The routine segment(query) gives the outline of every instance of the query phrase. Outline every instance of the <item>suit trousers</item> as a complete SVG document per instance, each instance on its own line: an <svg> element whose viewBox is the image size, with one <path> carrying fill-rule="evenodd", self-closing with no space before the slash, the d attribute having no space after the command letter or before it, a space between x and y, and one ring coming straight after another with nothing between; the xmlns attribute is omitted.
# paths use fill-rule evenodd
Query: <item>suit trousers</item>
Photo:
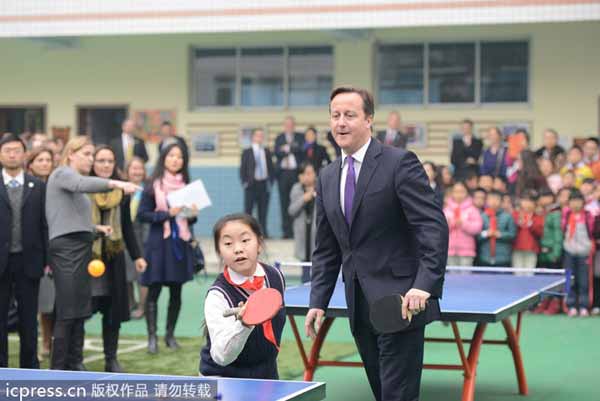
<svg viewBox="0 0 600 401"><path fill-rule="evenodd" d="M290 202L290 193L293 186L298 180L298 175L297 170L290 170L282 169L279 171L278 184L281 210L282 228L284 238L293 238L293 226L292 228L293 221L292 217L289 215L288 210Z"/></svg>
<svg viewBox="0 0 600 401"><path fill-rule="evenodd" d="M419 396L421 376L423 364L424 342L424 327L390 334L382 334L375 331L370 322L369 304L363 293L358 280L355 280L355 326L353 335L366 371L370 386L377 401L417 401Z"/></svg>
<svg viewBox="0 0 600 401"><path fill-rule="evenodd" d="M255 181L248 185L244 192L244 207L245 213L252 215L253 213L254 205L256 204L258 211L258 220L263 231L263 235L268 236L267 231L267 214L269 201L268 182L266 179L261 181Z"/></svg>
<svg viewBox="0 0 600 401"><path fill-rule="evenodd" d="M8 367L8 336L7 327L10 296L13 290L17 301L18 325L18 331L20 342L20 368L39 369L39 362L37 356L37 337L38 333L37 322L39 280L28 277L24 272L23 257L22 253L9 254L7 266L0 280L0 367Z"/></svg>

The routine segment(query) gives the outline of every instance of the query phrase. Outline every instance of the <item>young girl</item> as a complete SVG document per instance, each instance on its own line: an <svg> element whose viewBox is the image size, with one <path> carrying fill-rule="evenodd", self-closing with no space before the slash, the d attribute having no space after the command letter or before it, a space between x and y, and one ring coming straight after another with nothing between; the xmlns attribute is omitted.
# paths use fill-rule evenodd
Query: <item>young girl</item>
<svg viewBox="0 0 600 401"><path fill-rule="evenodd" d="M495 266L502 267L510 264L512 255L512 242L516 233L516 228L513 221L512 216L501 208L502 199L502 195L499 191L492 190L487 197L487 207L482 214L483 222L483 229L478 237L479 247L479 260L483 266Z"/></svg>
<svg viewBox="0 0 600 401"><path fill-rule="evenodd" d="M579 315L583 317L589 316L588 306L589 296L589 266L590 254L593 250L594 237L593 233L594 219L584 208L584 198L579 190L572 190L569 200L569 211L563 215L562 224L564 235L564 255L563 264L565 269L569 269L574 277L568 292L567 302L568 314L571 317Z"/></svg>
<svg viewBox="0 0 600 401"><path fill-rule="evenodd" d="M537 261L537 256L540 251L540 246L539 241L543 234L544 222L543 216L535 214L537 194L530 190L526 190L521 193L519 201L519 206L513 213L513 218L517 229L517 233L513 245L512 266L518 268L527 268L532 269L536 267Z"/></svg>
<svg viewBox="0 0 600 401"><path fill-rule="evenodd" d="M447 202L444 212L449 226L448 266L473 266L473 261L476 254L476 249L475 238L481 232L483 223L480 212L473 206L471 198L468 195L467 188L463 182L458 182L453 185L451 195Z"/></svg>
<svg viewBox="0 0 600 401"><path fill-rule="evenodd" d="M215 248L224 263L224 270L209 289L205 300L204 311L208 332L206 344L201 351L200 368L201 375L263 379L278 379L276 360L285 320L285 312L283 307L273 319L258 326L245 326L240 319L245 311L244 305L249 295L255 291L265 287L275 288L283 294L285 289L285 280L280 270L257 261L263 246L263 236L258 222L252 217L246 214L233 214L221 218L216 224L213 231ZM223 317L223 310L242 305L242 309L237 316Z"/></svg>

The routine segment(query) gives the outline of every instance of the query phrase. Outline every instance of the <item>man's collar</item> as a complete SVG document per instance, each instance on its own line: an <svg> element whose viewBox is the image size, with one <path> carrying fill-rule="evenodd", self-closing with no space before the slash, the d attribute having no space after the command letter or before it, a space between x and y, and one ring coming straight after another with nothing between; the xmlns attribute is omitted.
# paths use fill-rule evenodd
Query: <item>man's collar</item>
<svg viewBox="0 0 600 401"><path fill-rule="evenodd" d="M2 171L3 181L6 186L9 182L14 179L22 185L24 185L24 171L21 169L20 173L15 177L9 175L5 169L2 169Z"/></svg>
<svg viewBox="0 0 600 401"><path fill-rule="evenodd" d="M364 159L366 155L366 153L373 138L369 137L368 141L352 155L353 159L358 162L362 164ZM341 153L342 159L342 166L343 168L346 158L347 154L342 149Z"/></svg>

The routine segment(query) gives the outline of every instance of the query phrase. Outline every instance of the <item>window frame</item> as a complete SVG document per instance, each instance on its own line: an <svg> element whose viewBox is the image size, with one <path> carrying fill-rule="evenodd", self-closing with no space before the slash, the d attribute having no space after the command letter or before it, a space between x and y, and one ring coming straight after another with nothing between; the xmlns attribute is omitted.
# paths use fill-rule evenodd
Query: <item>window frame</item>
<svg viewBox="0 0 600 401"><path fill-rule="evenodd" d="M289 105L289 100L290 48L329 48L331 52L331 64L332 90L335 85L335 45L328 43L321 43L317 44L289 44L285 45L275 44L270 44L243 46L202 46L196 45L190 46L189 53L189 78L188 83L189 93L188 100L189 104L188 111L193 112L233 112L256 111L284 111L292 109L305 110L318 110L327 105ZM267 105L269 106L258 106L242 105L241 66L242 49L264 49L267 48L281 48L283 51L283 69L282 73L283 83L283 104L279 106ZM220 106L216 105L208 106L201 106L196 103L198 92L197 78L195 69L196 51L205 49L231 49L235 51L235 83L234 104L227 106Z"/></svg>
<svg viewBox="0 0 600 401"><path fill-rule="evenodd" d="M449 109L484 108L519 107L530 108L532 104L532 40L528 37L517 37L513 38L489 38L478 40L471 40L460 38L449 40L434 40L401 42L393 41L381 41L375 43L373 60L374 64L374 91L376 105L381 108L426 109L430 108L437 109ZM482 61L482 44L489 43L527 43L527 101L499 102L482 102L481 97ZM474 102L438 103L431 103L429 97L430 75L430 44L454 44L469 43L475 45L474 81ZM416 45L423 45L423 103L381 103L379 91L380 87L379 76L379 47L391 45L405 46Z"/></svg>

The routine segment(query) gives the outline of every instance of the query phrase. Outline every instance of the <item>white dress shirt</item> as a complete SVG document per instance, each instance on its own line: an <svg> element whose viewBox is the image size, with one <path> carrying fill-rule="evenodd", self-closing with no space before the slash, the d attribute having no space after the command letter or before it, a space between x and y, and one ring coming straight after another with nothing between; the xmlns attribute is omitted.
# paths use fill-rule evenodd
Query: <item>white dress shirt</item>
<svg viewBox="0 0 600 401"><path fill-rule="evenodd" d="M8 185L10 181L15 180L22 186L24 185L24 172L22 169L20 172L17 176L14 177L8 174L5 169L2 169L2 173L4 185L6 186Z"/></svg>
<svg viewBox="0 0 600 401"><path fill-rule="evenodd" d="M268 173L267 168L265 151L263 147L257 144L253 143L252 146L253 154L255 158L255 163L256 163L254 175L255 180L260 181L268 179ZM262 169L262 176L260 176L258 166L259 162ZM256 155L259 155L259 160L256 160Z"/></svg>
<svg viewBox="0 0 600 401"><path fill-rule="evenodd" d="M282 168L286 169L293 170L297 169L297 162L294 153L290 151L290 153L283 159L282 164ZM287 134L289 133L284 133L286 140L286 144L290 149L295 139L295 133Z"/></svg>
<svg viewBox="0 0 600 401"><path fill-rule="evenodd" d="M244 326L240 320L237 320L235 316L223 317L223 312L231 307L223 294L219 290L208 291L204 306L204 314L211 341L211 345L210 354L215 363L224 366L228 365L235 361L242 351L248 338L254 329L254 326L250 327ZM232 269L229 269L230 278L236 284L241 284L248 280L252 281L254 277L247 277L236 272ZM265 276L265 271L259 262L258 262L254 276Z"/></svg>
<svg viewBox="0 0 600 401"><path fill-rule="evenodd" d="M123 154L126 159L127 155L127 152L130 142L132 147L134 144L134 140L133 136L124 132L122 132L122 138Z"/></svg>
<svg viewBox="0 0 600 401"><path fill-rule="evenodd" d="M345 198L345 186L348 167L347 159L346 158L347 154L342 150L341 155L342 159L342 163L341 165L342 171L340 183L340 199L342 211L345 215L346 213L344 204ZM352 156L354 160L355 177L357 183L360 172L361 167L368 148L370 144L372 139L370 137L366 144L365 144L356 152Z"/></svg>

